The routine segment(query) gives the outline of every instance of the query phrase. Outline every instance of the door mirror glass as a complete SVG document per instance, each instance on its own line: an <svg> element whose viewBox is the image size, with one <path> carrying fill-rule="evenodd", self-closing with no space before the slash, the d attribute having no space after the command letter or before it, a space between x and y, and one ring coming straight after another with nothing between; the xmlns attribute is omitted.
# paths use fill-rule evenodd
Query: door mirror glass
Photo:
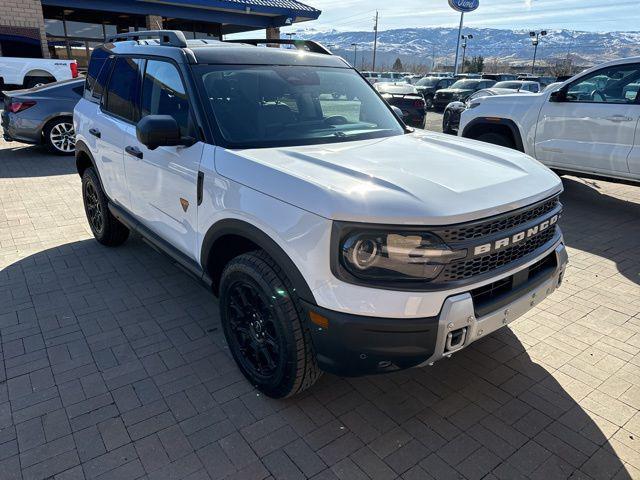
<svg viewBox="0 0 640 480"><path fill-rule="evenodd" d="M169 115L149 115L142 118L138 123L136 127L136 135L139 141L149 149L153 150L161 146L175 146L188 144L188 141L181 136L179 125L175 119Z"/></svg>

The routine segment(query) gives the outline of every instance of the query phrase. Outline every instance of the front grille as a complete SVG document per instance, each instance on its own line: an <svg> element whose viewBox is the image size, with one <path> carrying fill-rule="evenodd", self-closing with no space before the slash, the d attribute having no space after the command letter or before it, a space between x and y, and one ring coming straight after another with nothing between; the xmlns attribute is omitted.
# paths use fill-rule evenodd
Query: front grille
<svg viewBox="0 0 640 480"><path fill-rule="evenodd" d="M462 280L481 275L504 266L521 259L552 240L558 228L554 226L537 235L526 240L499 251L464 261L448 264L438 278L438 281L443 282Z"/></svg>
<svg viewBox="0 0 640 480"><path fill-rule="evenodd" d="M511 295L516 289L528 288L532 288L531 282L543 281L550 276L557 267L557 258L554 252L542 259L529 266L527 270L475 289L470 291L474 306L475 313L477 317L481 317L502 307L512 300Z"/></svg>
<svg viewBox="0 0 640 480"><path fill-rule="evenodd" d="M500 218L481 221L455 227L433 231L446 242L451 243L460 242L480 238L514 228L544 215L555 209L560 203L557 196L550 199L526 208L521 211L506 215Z"/></svg>

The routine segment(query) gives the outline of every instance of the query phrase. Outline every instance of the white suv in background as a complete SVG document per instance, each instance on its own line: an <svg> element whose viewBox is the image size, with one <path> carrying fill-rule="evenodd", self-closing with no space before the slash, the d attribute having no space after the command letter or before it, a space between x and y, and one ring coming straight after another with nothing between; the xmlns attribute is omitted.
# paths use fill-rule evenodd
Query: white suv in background
<svg viewBox="0 0 640 480"><path fill-rule="evenodd" d="M640 181L640 57L610 62L590 69L540 94L524 96L487 97L475 102L462 115L458 135L517 149L532 156L546 165L560 171L574 172L586 175L601 176L624 180Z"/></svg>
<svg viewBox="0 0 640 480"><path fill-rule="evenodd" d="M77 169L81 177L87 219L98 242L119 246L133 229L207 285L219 297L220 319L231 353L248 381L272 397L287 397L310 387L323 369L343 376L381 373L431 363L456 352L518 318L549 295L560 284L568 258L558 223L562 208L558 198L562 188L559 178L545 167L519 152L449 136L408 129L369 83L346 62L314 42L295 42L298 49L261 48L250 44L185 39L181 31L123 33L92 53L84 96L75 109ZM255 44L275 41L242 41Z"/></svg>

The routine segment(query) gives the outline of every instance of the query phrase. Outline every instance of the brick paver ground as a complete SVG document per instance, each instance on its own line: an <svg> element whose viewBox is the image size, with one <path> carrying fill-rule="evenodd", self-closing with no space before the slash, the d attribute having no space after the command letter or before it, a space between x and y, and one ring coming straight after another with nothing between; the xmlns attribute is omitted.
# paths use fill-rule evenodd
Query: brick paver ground
<svg viewBox="0 0 640 480"><path fill-rule="evenodd" d="M0 479L59 479L268 479L475 479L640 478L640 188L565 177L565 216L562 220L572 261L561 289L521 320L436 366L391 375L352 379L325 375L315 387L298 398L278 402L261 396L244 380L226 352L214 298L167 259L136 238L116 250L102 247L91 238L82 208L80 186L73 159L47 156L36 148L4 143L0 145L0 330L2 353L0 393Z"/></svg>

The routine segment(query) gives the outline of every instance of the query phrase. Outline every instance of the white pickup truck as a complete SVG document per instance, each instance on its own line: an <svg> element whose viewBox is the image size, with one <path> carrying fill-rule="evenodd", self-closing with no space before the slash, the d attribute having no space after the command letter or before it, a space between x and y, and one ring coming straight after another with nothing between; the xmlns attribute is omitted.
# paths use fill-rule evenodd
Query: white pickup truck
<svg viewBox="0 0 640 480"><path fill-rule="evenodd" d="M3 88L19 87L20 88L31 88L49 83L70 79L78 77L78 66L76 60L45 59L33 58L0 57L0 85Z"/></svg>

